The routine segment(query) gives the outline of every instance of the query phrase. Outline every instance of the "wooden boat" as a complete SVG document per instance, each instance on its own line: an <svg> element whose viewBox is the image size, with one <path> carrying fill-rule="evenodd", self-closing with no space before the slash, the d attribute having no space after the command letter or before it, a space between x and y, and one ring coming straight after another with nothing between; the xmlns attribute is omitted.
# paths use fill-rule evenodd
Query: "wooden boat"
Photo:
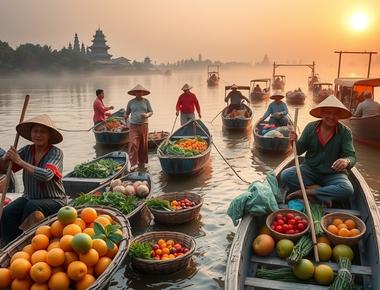
<svg viewBox="0 0 380 290"><path fill-rule="evenodd" d="M150 191L148 196L138 204L134 210L128 214L124 216L128 219L131 224L133 224L137 222L139 218L141 213L143 212L146 207L145 201L149 198L151 197L153 191L152 190L152 183L150 174L146 172L132 172L118 178L122 181L133 181L131 182L139 181L146 181L148 182ZM101 194L108 190L110 186L110 181L105 184L102 185L97 188L93 189L90 193L97 194Z"/></svg>
<svg viewBox="0 0 380 290"><path fill-rule="evenodd" d="M288 152L291 148L291 144L289 140L289 137L280 137L264 136L260 134L259 135L261 123L262 124L269 124L269 121L263 121L259 120L254 126L253 135L254 133L254 139L255 145L257 149L267 153L281 153L283 154Z"/></svg>
<svg viewBox="0 0 380 290"><path fill-rule="evenodd" d="M112 175L105 178L83 178L75 177L74 171L69 172L68 174L63 177L62 181L67 195L74 197L83 192L88 192L99 186L108 182L111 180L120 176L127 172L128 168L128 156L126 152L118 151L114 151L88 162L88 163L92 163L98 161L102 159L111 159L115 161L120 164L117 172Z"/></svg>
<svg viewBox="0 0 380 290"><path fill-rule="evenodd" d="M258 235L259 229L265 222L265 217L255 217L251 215L246 215L241 221L234 238L227 263L225 286L225 290L256 289L277 289L312 290L328 290L329 287L318 285L286 282L257 278L256 271L259 266L265 266L269 268L276 267L287 267L287 262L275 256L261 257L254 255L252 249L252 243L255 237ZM354 194L352 198L347 201L347 206L341 205L336 208L325 209L325 213L334 212L342 212L352 214L361 218L366 225L367 229L366 233L357 246L356 252L351 271L355 278L355 283L360 285L365 290L369 290L380 289L380 278L378 274L380 271L379 261L380 257L380 217L378 209L371 190L357 169L353 168L349 174L349 178L354 188ZM294 161L293 157L289 157L276 168L275 172L278 177L283 170L288 167L294 165ZM337 271L337 263L323 262L333 267L333 271ZM286 206L280 203L281 208Z"/></svg>
<svg viewBox="0 0 380 290"><path fill-rule="evenodd" d="M173 133L169 138L170 141L176 141L183 138L194 138L195 136L199 137L203 139L208 142L208 147L205 151L198 155L189 157L170 155L164 154L161 147L165 146L166 142L163 143L158 147L157 154L160 161L163 172L168 175L191 175L196 173L200 171L208 161L210 157L212 138L210 133L208 129L205 125L201 120L191 120L185 124Z"/></svg>
<svg viewBox="0 0 380 290"><path fill-rule="evenodd" d="M244 116L239 116L233 117L229 116L227 112L231 113L232 111L230 108L231 105L228 105L223 111L221 115L224 128L231 130L244 130L250 127L252 123L253 115L252 109L248 106L244 104L241 104L241 109L239 110L243 110L246 112Z"/></svg>
<svg viewBox="0 0 380 290"><path fill-rule="evenodd" d="M366 91L371 92L374 97L374 87L380 87L380 78L339 78L335 80L335 95L350 111L354 113L359 103L363 100L362 93ZM350 119L341 120L344 124L351 128L354 139L360 142L380 147L380 114L366 117L353 117Z"/></svg>
<svg viewBox="0 0 380 290"><path fill-rule="evenodd" d="M250 93L250 99L253 101L260 101L269 98L270 92L271 83L271 79L255 79L250 81L250 88L251 86ZM255 90L256 85L259 85L262 84L262 87L260 91Z"/></svg>
<svg viewBox="0 0 380 290"><path fill-rule="evenodd" d="M306 96L305 95L299 88L298 90L290 91L286 93L286 102L290 104L300 105L304 104Z"/></svg>
<svg viewBox="0 0 380 290"><path fill-rule="evenodd" d="M148 135L148 148L151 149L157 148L165 139L167 139L170 134L169 132L165 131L157 131L159 132L153 131L155 132L149 132Z"/></svg>
<svg viewBox="0 0 380 290"><path fill-rule="evenodd" d="M207 82L208 86L212 87L213 86L217 86L219 83L219 78L220 80L219 73L219 65L209 65L208 68Z"/></svg>
<svg viewBox="0 0 380 290"><path fill-rule="evenodd" d="M283 91L285 87L286 77L285 75L273 75L272 88L274 90L279 90Z"/></svg>
<svg viewBox="0 0 380 290"><path fill-rule="evenodd" d="M11 175L11 179L8 186L7 193L10 193L19 192L19 188L17 180L15 175L12 171ZM6 174L0 174L0 191L1 193L5 191L4 190L6 179ZM1 147L0 149L0 158L6 153Z"/></svg>
<svg viewBox="0 0 380 290"><path fill-rule="evenodd" d="M313 94L313 98L314 102L319 103L329 96L334 94L333 86L332 83L329 83L317 82L313 84L313 90L312 88Z"/></svg>
<svg viewBox="0 0 380 290"><path fill-rule="evenodd" d="M312 74L312 75L308 77L308 88L309 90L313 90L314 86L314 84L319 82L320 81L319 76L318 74Z"/></svg>

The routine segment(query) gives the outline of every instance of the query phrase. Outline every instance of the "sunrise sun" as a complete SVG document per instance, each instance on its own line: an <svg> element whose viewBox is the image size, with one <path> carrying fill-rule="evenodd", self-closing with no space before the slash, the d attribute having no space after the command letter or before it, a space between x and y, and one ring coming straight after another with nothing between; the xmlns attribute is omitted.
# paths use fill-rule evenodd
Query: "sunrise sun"
<svg viewBox="0 0 380 290"><path fill-rule="evenodd" d="M369 19L368 15L362 12L356 12L350 17L349 22L350 25L353 30L358 31L362 31L366 29L368 27L369 23Z"/></svg>

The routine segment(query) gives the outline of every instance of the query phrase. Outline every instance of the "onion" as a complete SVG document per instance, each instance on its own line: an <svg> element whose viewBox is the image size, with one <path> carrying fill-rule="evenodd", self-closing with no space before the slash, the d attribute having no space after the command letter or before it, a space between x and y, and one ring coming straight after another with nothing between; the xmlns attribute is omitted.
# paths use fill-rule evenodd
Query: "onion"
<svg viewBox="0 0 380 290"><path fill-rule="evenodd" d="M145 185L145 184L141 184L137 187L136 194L136 195L142 198L144 198L149 195L149 190L148 186Z"/></svg>
<svg viewBox="0 0 380 290"><path fill-rule="evenodd" d="M125 191L124 194L128 196L131 195L135 195L136 192L134 186L132 185L128 185L125 187Z"/></svg>
<svg viewBox="0 0 380 290"><path fill-rule="evenodd" d="M117 185L119 186L115 186L113 189L113 192L119 192L124 194L125 192L125 187L121 185Z"/></svg>
<svg viewBox="0 0 380 290"><path fill-rule="evenodd" d="M135 181L133 184L134 187L136 192L137 192L137 190L138 186L142 184L142 182L140 181Z"/></svg>
<svg viewBox="0 0 380 290"><path fill-rule="evenodd" d="M110 184L111 188L116 188L114 187L118 186L122 185L122 181L119 179L114 179L116 180L112 180Z"/></svg>

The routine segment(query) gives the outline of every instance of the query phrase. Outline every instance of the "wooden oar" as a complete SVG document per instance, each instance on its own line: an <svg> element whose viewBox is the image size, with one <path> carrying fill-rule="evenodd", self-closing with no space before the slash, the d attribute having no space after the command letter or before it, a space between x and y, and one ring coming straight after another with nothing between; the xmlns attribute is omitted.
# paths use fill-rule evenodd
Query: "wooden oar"
<svg viewBox="0 0 380 290"><path fill-rule="evenodd" d="M306 211L310 221L311 234L312 238L314 253L315 258L316 262L319 262L319 257L318 253L317 242L313 218L311 212L310 205L308 199L303 181L298 157L297 152L296 143L297 142L293 141L293 150L297 174L302 193L303 198L306 209ZM294 128L295 133L297 129L298 113L298 108L295 109Z"/></svg>
<svg viewBox="0 0 380 290"><path fill-rule="evenodd" d="M213 121L223 112L225 108L223 108L210 122L211 125Z"/></svg>
<svg viewBox="0 0 380 290"><path fill-rule="evenodd" d="M4 189L2 193L0 204L0 222L3 214L4 203L8 187L10 182L13 162L11 161L10 161L7 168L5 185ZM26 94L24 101L19 123L23 122L25 114L28 104L30 96ZM14 142L14 148L17 149L19 138L19 133L16 133L15 139Z"/></svg>

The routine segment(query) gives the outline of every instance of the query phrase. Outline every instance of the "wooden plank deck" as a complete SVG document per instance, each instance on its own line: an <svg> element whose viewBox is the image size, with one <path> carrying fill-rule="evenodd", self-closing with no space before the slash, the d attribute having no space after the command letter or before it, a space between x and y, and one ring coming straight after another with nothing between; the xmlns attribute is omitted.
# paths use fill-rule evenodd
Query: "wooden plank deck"
<svg viewBox="0 0 380 290"><path fill-rule="evenodd" d="M329 288L330 287L316 285L296 283L292 282L285 282L265 279L257 278L252 278L250 277L245 279L245 286L256 287L262 288L263 289L284 290L311 290L309 289L316 290L328 290Z"/></svg>

